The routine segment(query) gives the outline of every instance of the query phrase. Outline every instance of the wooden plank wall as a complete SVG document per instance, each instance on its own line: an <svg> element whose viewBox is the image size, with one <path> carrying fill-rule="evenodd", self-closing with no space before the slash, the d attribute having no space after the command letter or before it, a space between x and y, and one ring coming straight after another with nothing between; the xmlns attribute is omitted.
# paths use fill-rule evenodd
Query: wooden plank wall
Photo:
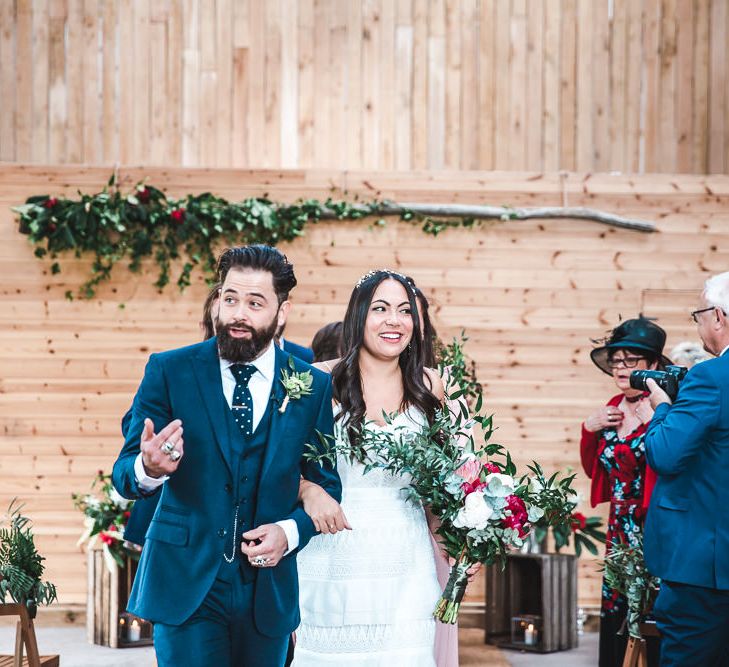
<svg viewBox="0 0 729 667"><path fill-rule="evenodd" d="M283 0L0 0L0 160L21 163L129 164L259 168L557 170L687 173L729 173L729 12L724 0Z"/></svg>
<svg viewBox="0 0 729 667"><path fill-rule="evenodd" d="M519 463L539 458L549 470L578 468L579 423L612 394L611 381L592 366L588 356L592 341L620 320L643 312L658 319L669 333L669 345L697 337L688 316L706 276L729 269L729 177L569 175L494 172L416 173L398 176L376 172L137 169L120 172L125 185L143 178L176 196L210 190L234 200L264 193L281 201L348 193L395 200L473 203L560 204L588 205L654 221L661 232L650 235L617 230L586 221L493 222L481 229L448 231L435 239L406 224L390 221L383 227L369 221L319 224L284 249L294 262L299 280L287 335L306 344L321 325L341 318L353 284L368 269L392 266L413 276L431 300L437 329L445 340L465 329L470 339L467 350L477 362L479 376L485 383L488 409L495 413L499 441L509 446ZM72 508L70 493L85 490L98 468L109 470L120 446L119 421L135 391L149 353L198 341L201 304L206 291L199 276L182 296L172 288L158 295L151 273L130 277L121 266L95 300L67 302L63 292L81 283L89 261L65 258L60 275L50 276L48 264L34 258L26 237L19 234L9 207L34 194L100 190L109 177L108 168L0 166L0 509L15 495L26 503L63 604L85 601L85 556L75 544L82 528L81 516ZM600 592L595 562L581 560L580 601L595 604ZM587 498L588 481L580 471L578 487ZM474 586L469 599L480 600L480 586ZM580 510L592 513L585 501Z"/></svg>

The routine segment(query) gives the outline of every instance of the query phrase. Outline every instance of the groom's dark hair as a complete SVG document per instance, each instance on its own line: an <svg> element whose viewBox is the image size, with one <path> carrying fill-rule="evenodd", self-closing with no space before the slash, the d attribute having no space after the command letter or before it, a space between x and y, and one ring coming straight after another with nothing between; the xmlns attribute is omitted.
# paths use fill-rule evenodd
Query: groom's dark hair
<svg viewBox="0 0 729 667"><path fill-rule="evenodd" d="M280 304L288 299L289 293L297 284L293 266L287 259L285 255L275 248L261 244L242 246L230 248L223 252L218 261L217 270L217 283L222 285L230 269L248 269L266 271L272 275L274 289Z"/></svg>

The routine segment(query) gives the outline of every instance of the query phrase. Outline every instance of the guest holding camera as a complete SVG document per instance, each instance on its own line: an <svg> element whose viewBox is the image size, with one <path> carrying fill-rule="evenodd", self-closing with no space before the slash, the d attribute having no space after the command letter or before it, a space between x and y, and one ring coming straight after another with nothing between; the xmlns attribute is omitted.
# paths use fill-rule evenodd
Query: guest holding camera
<svg viewBox="0 0 729 667"><path fill-rule="evenodd" d="M610 502L606 550L609 554L612 545L622 543L637 545L642 532L644 517L644 496L651 492L646 483L645 434L653 413L645 392L630 387L630 375L633 370L661 368L670 361L662 355L666 334L662 328L642 316L624 322L615 328L601 346L592 350L591 357L596 366L613 378L619 392L583 422L580 450L582 466L591 480L591 505ZM617 635L626 617L628 602L603 580L602 589L599 658L599 667L618 667L622 665L627 643L627 633ZM658 647L649 643L649 664L658 664Z"/></svg>
<svg viewBox="0 0 729 667"><path fill-rule="evenodd" d="M662 579L662 586L653 612L662 636L661 666L681 667L727 665L727 646L729 642L729 456L729 298L729 271L707 279L698 309L691 313L705 349L717 358L705 361L691 368L681 384L675 402L652 380L647 381L655 413L646 435L646 452L649 463L659 475L651 501L645 531L645 559L650 572Z"/></svg>

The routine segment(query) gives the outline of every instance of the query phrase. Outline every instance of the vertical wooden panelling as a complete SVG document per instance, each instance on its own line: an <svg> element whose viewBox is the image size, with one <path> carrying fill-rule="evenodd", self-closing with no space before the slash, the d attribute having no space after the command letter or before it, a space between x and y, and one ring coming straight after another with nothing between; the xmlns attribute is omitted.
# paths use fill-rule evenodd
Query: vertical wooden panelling
<svg viewBox="0 0 729 667"><path fill-rule="evenodd" d="M4 112L0 117L0 160L39 163L164 163L215 166L320 167L394 169L498 169L697 172L729 170L729 74L728 55L729 12L724 0L208 0L10 0L0 3L0 91Z"/></svg>

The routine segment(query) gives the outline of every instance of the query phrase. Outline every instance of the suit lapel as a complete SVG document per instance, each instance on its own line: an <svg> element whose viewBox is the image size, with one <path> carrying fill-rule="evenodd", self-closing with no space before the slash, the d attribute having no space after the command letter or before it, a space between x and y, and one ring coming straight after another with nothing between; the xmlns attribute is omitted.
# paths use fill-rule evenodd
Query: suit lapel
<svg viewBox="0 0 729 667"><path fill-rule="evenodd" d="M284 413L280 413L280 407L283 403L285 396L285 390L281 381L281 369L288 369L288 363L291 356L277 345L275 347L276 359L271 398L272 400L271 408L273 412L271 416L271 421L268 441L265 452L261 475L262 480L271 464L275 459L288 418L289 413L292 408L292 402L289 403Z"/></svg>
<svg viewBox="0 0 729 667"><path fill-rule="evenodd" d="M223 393L219 358L217 350L217 339L213 337L202 344L197 355L193 359L194 370L203 404L208 414L216 442L222 456L232 476L233 471L230 448L228 444L229 436L227 424L228 424L227 405Z"/></svg>

